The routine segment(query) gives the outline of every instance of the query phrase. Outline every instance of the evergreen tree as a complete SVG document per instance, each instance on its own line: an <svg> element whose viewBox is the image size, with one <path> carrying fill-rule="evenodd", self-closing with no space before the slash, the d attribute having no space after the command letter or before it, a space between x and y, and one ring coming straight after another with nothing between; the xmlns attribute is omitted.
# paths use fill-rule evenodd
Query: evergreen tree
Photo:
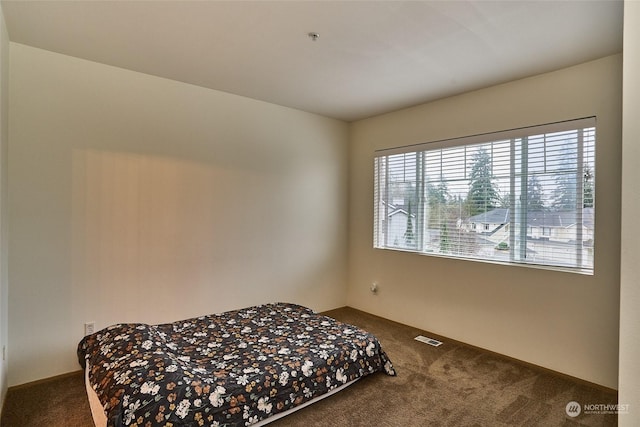
<svg viewBox="0 0 640 427"><path fill-rule="evenodd" d="M448 227L446 221L441 222L440 233L440 252L447 253L449 252L451 247Z"/></svg>
<svg viewBox="0 0 640 427"><path fill-rule="evenodd" d="M469 208L469 214L472 216L492 210L498 205L499 199L499 193L492 174L491 159L490 155L485 148L482 148L473 155L473 164L470 176L470 188L468 194L467 201Z"/></svg>
<svg viewBox="0 0 640 427"><path fill-rule="evenodd" d="M576 209L576 180L575 173L570 173L568 174L561 174L556 177L556 186L553 191L553 199L552 206L555 211L571 211Z"/></svg>
<svg viewBox="0 0 640 427"><path fill-rule="evenodd" d="M415 247L415 238L413 229L412 218L412 205L409 201L408 208L406 230L404 234L405 243L407 247Z"/></svg>
<svg viewBox="0 0 640 427"><path fill-rule="evenodd" d="M593 177L593 173L591 169L588 165L585 165L584 168L583 194L583 207L588 208L594 208L594 198Z"/></svg>
<svg viewBox="0 0 640 427"><path fill-rule="evenodd" d="M464 218L468 218L470 215L468 209L468 205L465 199L460 195L456 195L452 197L450 204L449 202L452 217L461 222Z"/></svg>
<svg viewBox="0 0 640 427"><path fill-rule="evenodd" d="M556 187L553 192L553 202L552 206L554 210L561 211L574 211L578 206L577 195L576 172L560 175L556 179ZM594 207L594 200L593 173L589 165L584 166L583 182L582 207Z"/></svg>
<svg viewBox="0 0 640 427"><path fill-rule="evenodd" d="M498 207L501 208L510 208L511 206L511 194L507 192L503 195L499 194Z"/></svg>
<svg viewBox="0 0 640 427"><path fill-rule="evenodd" d="M575 211L577 207L577 199L576 195L577 191L576 171L577 165L577 147L575 141L567 141L561 150L559 159L561 172L556 173L555 181L556 185L552 192L552 201L551 206L554 211Z"/></svg>
<svg viewBox="0 0 640 427"><path fill-rule="evenodd" d="M541 211L545 209L544 204L543 196L544 192L542 186L536 176L533 175L528 178L527 193L527 211Z"/></svg>
<svg viewBox="0 0 640 427"><path fill-rule="evenodd" d="M446 182L441 182L436 186L430 183L427 183L427 199L429 210L429 217L428 224L430 228L437 228L441 222L446 220L447 214L447 207L449 196L449 194Z"/></svg>

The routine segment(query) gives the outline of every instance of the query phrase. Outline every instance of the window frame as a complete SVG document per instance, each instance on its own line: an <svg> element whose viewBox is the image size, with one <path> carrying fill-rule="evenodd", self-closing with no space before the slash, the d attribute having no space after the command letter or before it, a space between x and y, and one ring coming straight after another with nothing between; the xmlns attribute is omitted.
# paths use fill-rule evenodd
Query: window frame
<svg viewBox="0 0 640 427"><path fill-rule="evenodd" d="M591 178L595 177L595 164L597 133L596 116L532 126L514 129L378 150L374 154L374 248L379 249L418 253L423 255L546 269L591 275L595 274L595 179L593 180L589 195L593 210L592 233L591 237L583 238L585 202L587 198L584 193L583 178L587 167L593 167ZM419 235L416 244L416 249L394 245L386 240L389 236L389 221L382 220L386 227L386 233L380 230L381 223L379 217L389 211L381 212L379 205L381 201L380 187L388 191L389 185L388 171L385 181L381 179L379 167L391 167L379 165L379 159L401 154L415 154L458 147L468 147L480 144L492 144L507 140L511 141L510 177L512 189L510 195L515 207L514 181L519 181L516 185L529 180L535 173L529 173L526 167L517 174L514 169L515 157L514 152L515 140L524 141L525 151L527 139L535 136L574 131L580 134L575 145L578 152L575 163L575 214L576 218L574 246L569 245L575 252L575 265L563 265L557 260L553 263L527 260L528 242L533 236L534 227L527 223L526 216L516 218L516 211L528 211L521 208L511 208L506 226L509 235L507 249L514 253L516 249L512 245L516 240L516 234L527 243L520 245L520 258L512 256L508 261L482 257L478 254L444 253L428 249ZM419 215L420 209L424 209L426 198L425 187L430 184L423 170L421 180L416 169L416 192L422 191L425 196L417 206L418 214L414 225L418 228L418 218L422 218L421 228L427 222L432 220L428 217ZM488 231L489 223L485 223L483 227L478 227L476 222L468 222L468 227L476 233ZM540 226L538 232L542 239L550 239L552 232L550 227ZM590 250L590 265L583 260L584 249ZM588 152L589 166L583 151L586 143L591 144ZM593 140L583 141L586 129ZM430 183L438 185L449 181L442 179ZM545 172L544 179L555 175ZM383 233L385 241L379 241ZM522 158L530 156L528 151ZM546 152L543 157L547 162ZM519 159L526 164L527 160ZM411 214L408 220L415 216Z"/></svg>

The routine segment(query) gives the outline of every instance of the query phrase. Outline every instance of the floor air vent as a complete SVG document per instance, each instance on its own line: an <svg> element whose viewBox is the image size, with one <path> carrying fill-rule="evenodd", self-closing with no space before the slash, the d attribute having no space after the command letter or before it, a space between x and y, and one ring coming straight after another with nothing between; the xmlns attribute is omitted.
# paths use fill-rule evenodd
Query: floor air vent
<svg viewBox="0 0 640 427"><path fill-rule="evenodd" d="M443 343L437 340L427 337L420 335L416 337L415 336L415 340L428 344L432 346L437 347L443 344Z"/></svg>

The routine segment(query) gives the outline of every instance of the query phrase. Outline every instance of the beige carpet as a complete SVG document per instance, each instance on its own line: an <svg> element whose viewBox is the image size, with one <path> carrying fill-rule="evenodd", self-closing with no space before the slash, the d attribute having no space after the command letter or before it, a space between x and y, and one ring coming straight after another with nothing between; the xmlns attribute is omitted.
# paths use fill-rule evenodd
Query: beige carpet
<svg viewBox="0 0 640 427"><path fill-rule="evenodd" d="M398 372L398 377L375 374L363 379L339 393L271 424L274 427L297 426L321 427L334 426L485 426L489 427L510 426L617 426L617 416L613 414L581 414L574 418L567 416L565 408L571 400L583 404L613 404L617 402L617 394L572 379L518 363L503 357L444 339L444 344L436 348L414 341L414 337L425 332L376 317L350 308L342 308L325 313L335 318L365 328L378 337ZM48 381L10 389L2 414L2 426L88 427L92 425L81 372Z"/></svg>
<svg viewBox="0 0 640 427"><path fill-rule="evenodd" d="M88 427L93 426L90 409L84 385L84 373L79 372L16 387L10 388L5 401L0 425L9 427Z"/></svg>

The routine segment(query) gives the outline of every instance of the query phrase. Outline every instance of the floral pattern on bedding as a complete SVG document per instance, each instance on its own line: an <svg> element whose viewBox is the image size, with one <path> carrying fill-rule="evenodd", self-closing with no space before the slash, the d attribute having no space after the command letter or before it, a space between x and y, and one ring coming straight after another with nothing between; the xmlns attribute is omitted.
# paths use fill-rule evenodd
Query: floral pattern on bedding
<svg viewBox="0 0 640 427"><path fill-rule="evenodd" d="M361 329L315 313L310 309L293 304L275 303L154 326L143 324L116 324L86 337L78 344L78 359L83 368L88 362L90 386L96 391L107 416L109 426L248 426L309 401L353 380L378 371L396 375L391 363L375 336Z"/></svg>

